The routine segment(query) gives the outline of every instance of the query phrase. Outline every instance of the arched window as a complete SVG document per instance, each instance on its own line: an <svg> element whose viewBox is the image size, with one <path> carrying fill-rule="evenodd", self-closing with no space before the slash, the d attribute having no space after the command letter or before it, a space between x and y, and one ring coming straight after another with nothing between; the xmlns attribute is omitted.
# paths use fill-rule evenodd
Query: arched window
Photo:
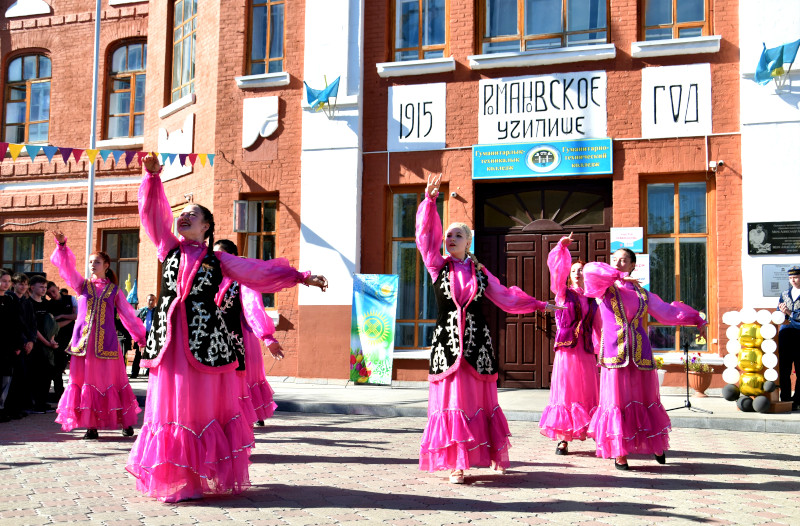
<svg viewBox="0 0 800 526"><path fill-rule="evenodd" d="M5 124L4 141L11 143L47 143L49 134L51 62L48 57L38 54L15 57L9 62L6 79L5 106Z"/></svg>
<svg viewBox="0 0 800 526"><path fill-rule="evenodd" d="M111 56L108 87L106 134L107 138L133 137L142 136L144 131L144 123L146 67L147 45L143 42L124 44L116 49Z"/></svg>

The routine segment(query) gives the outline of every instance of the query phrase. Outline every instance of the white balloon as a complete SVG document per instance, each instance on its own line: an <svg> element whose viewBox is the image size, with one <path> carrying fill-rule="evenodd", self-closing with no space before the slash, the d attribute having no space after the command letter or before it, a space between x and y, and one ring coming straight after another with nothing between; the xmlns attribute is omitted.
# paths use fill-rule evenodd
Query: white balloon
<svg viewBox="0 0 800 526"><path fill-rule="evenodd" d="M726 354L723 359L723 361L724 365L728 368L734 368L737 366L738 362L738 358L736 354Z"/></svg>
<svg viewBox="0 0 800 526"><path fill-rule="evenodd" d="M775 382L778 378L778 374L776 370L771 368L765 371L764 376L766 380Z"/></svg>
<svg viewBox="0 0 800 526"><path fill-rule="evenodd" d="M761 325L765 325L771 323L771 313L767 310L763 309L756 312L756 322Z"/></svg>
<svg viewBox="0 0 800 526"><path fill-rule="evenodd" d="M761 349L764 353L771 354L776 352L777 348L777 344L774 340L770 339L768 340L764 340L761 345Z"/></svg>
<svg viewBox="0 0 800 526"><path fill-rule="evenodd" d="M741 321L741 317L739 311L730 311L723 314L722 319L723 323L731 326L738 325Z"/></svg>
<svg viewBox="0 0 800 526"><path fill-rule="evenodd" d="M777 310L771 313L771 321L776 325L780 325L784 323L786 319L785 315L781 312Z"/></svg>
<svg viewBox="0 0 800 526"><path fill-rule="evenodd" d="M728 340L726 347L727 352L732 355L737 356L741 348L740 344L738 340Z"/></svg>
<svg viewBox="0 0 800 526"><path fill-rule="evenodd" d="M776 354L764 354L762 360L763 365L768 368L773 368L777 366L778 362L778 358Z"/></svg>
<svg viewBox="0 0 800 526"><path fill-rule="evenodd" d="M745 308L740 311L742 323L750 324L756 322L756 317L757 315L755 309L751 308Z"/></svg>
<svg viewBox="0 0 800 526"><path fill-rule="evenodd" d="M739 327L737 326L729 326L726 330L726 335L729 340L737 340L738 342L739 334Z"/></svg>
<svg viewBox="0 0 800 526"><path fill-rule="evenodd" d="M738 370L732 368L728 368L723 372L722 377L725 382L729 384L737 384L740 378L740 374Z"/></svg>
<svg viewBox="0 0 800 526"><path fill-rule="evenodd" d="M769 340L775 337L777 330L775 326L770 323L762 324L760 328L760 332L761 336L764 340Z"/></svg>

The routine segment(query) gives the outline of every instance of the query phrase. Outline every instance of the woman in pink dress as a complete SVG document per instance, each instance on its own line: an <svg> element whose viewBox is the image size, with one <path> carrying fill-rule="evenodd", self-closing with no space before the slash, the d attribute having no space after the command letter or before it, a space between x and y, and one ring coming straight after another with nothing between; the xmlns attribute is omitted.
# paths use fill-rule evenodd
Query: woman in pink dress
<svg viewBox="0 0 800 526"><path fill-rule="evenodd" d="M438 309L438 318L432 339L429 375L428 420L421 443L419 469L429 471L450 470L450 483L464 483L464 471L472 467L490 467L502 473L509 465L509 430L507 421L498 403L497 384L498 365L486 322L481 311L482 302L487 299L505 311L513 313L526 313L553 307L526 294L517 287L506 288L469 253L471 233L467 225L456 222L448 228L445 245L449 255L445 258L441 255L442 229L436 203L441 175L429 177L425 198L418 208L416 219L416 242L424 263L433 281Z"/></svg>
<svg viewBox="0 0 800 526"><path fill-rule="evenodd" d="M223 309L226 322L230 328L236 328L237 340L241 339L242 353L244 357L245 370L239 373L243 381L241 400L245 419L262 427L266 419L272 417L277 406L273 399L274 393L266 378L261 347L261 340L275 359L280 360L284 356L279 343L274 337L275 327L271 319L266 313L260 294L247 287L240 285L229 278L225 278L218 293L216 303ZM214 250L238 256L238 249L234 243L228 239L216 240Z"/></svg>
<svg viewBox="0 0 800 526"><path fill-rule="evenodd" d="M86 427L85 439L98 439L98 429L108 430L121 429L124 436L131 436L141 410L129 383L114 323L116 313L136 343L144 344L145 338L144 326L120 289L114 272L110 270L110 257L102 251L90 254L89 263L92 274L90 279L85 279L77 272L75 256L66 244L67 240L62 232L54 232L57 245L50 260L58 269L61 276L77 294L78 314L70 347L66 350L72 356L69 369L69 383L58 404L56 422L60 423L64 432Z"/></svg>
<svg viewBox="0 0 800 526"><path fill-rule="evenodd" d="M554 347L555 357L551 381L549 402L542 414L539 424L542 434L559 442L556 449L558 455L568 455L568 443L573 440L585 440L591 417L597 408L599 384L598 368L592 338L593 323L597 305L594 300L590 300L583 294L583 261L573 263L568 247L572 241L571 233L569 237L563 237L550 253L547 261L550 272L550 288L555 295L556 303L567 307L555 313L557 328Z"/></svg>
<svg viewBox="0 0 800 526"><path fill-rule="evenodd" d="M613 458L617 469L628 470L627 455L632 454L653 454L658 463L664 464L669 443L670 420L660 400L659 387L653 354L644 323L649 315L662 324L696 326L700 335L704 335L706 322L697 311L680 302L666 303L656 295L643 289L635 278L629 276L635 267L636 255L628 249L621 249L612 254L611 265L597 262L587 263L584 268L585 294L589 297L602 299L598 313L601 318L602 329L599 354L601 370L599 404L590 424L588 434L596 441L598 457Z"/></svg>
<svg viewBox="0 0 800 526"><path fill-rule="evenodd" d="M202 498L204 494L237 493L249 486L249 455L254 439L251 423L243 418L239 395L243 384L236 372L239 358L214 299L225 276L261 292L275 292L300 283L327 288L325 277L298 272L283 258L266 261L240 258L213 250L214 216L204 207L194 204L186 206L176 222L180 239L172 233L172 212L159 176L160 166L154 156L148 155L144 161L146 172L139 191L139 210L144 229L156 246L159 259L163 262L161 294L143 353L142 365L150 368L144 423L139 436L130 453L126 469L137 478L137 488L145 494L166 502Z"/></svg>

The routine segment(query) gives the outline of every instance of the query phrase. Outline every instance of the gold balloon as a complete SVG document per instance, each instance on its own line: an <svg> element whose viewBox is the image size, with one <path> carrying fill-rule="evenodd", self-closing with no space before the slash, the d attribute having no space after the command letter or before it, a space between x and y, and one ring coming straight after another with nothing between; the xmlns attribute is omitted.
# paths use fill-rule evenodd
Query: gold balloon
<svg viewBox="0 0 800 526"><path fill-rule="evenodd" d="M745 347L759 347L763 341L760 332L760 325L755 323L751 324L741 324L739 338L741 344Z"/></svg>
<svg viewBox="0 0 800 526"><path fill-rule="evenodd" d="M764 353L755 347L742 347L739 354L738 366L742 371L749 372L760 372L763 368L762 358Z"/></svg>
<svg viewBox="0 0 800 526"><path fill-rule="evenodd" d="M764 376L758 373L747 372L741 375L739 387L741 394L748 396L758 396L764 393L763 388L762 388L765 381Z"/></svg>

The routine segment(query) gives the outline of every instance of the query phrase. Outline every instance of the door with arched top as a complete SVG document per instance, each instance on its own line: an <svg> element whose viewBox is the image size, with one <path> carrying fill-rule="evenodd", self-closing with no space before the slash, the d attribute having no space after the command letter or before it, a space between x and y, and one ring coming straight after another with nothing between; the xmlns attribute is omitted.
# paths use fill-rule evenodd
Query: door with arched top
<svg viewBox="0 0 800 526"><path fill-rule="evenodd" d="M476 188L475 252L480 261L507 286L516 286L540 300L553 300L546 261L548 253L558 242L561 237L573 233L574 242L570 248L572 255L587 261L607 261L609 256L609 234L611 222L611 180L576 180L571 181L480 184ZM549 388L553 361L552 339L554 335L554 318L551 313L509 314L490 304L487 308L487 318L500 365L499 384L504 387Z"/></svg>

